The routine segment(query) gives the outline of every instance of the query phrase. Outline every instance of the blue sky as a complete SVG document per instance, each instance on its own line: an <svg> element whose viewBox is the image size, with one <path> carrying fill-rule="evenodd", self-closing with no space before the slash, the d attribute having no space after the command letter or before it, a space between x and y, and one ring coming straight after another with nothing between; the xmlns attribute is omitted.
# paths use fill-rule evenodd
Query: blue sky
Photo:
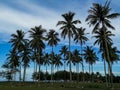
<svg viewBox="0 0 120 90"><path fill-rule="evenodd" d="M21 29L26 32L32 28L32 27L42 25L43 27L44 28L48 30L51 29L55 29L58 33L59 31L59 27L56 27L56 23L60 20L63 20L61 16L61 14L63 14L69 11L76 12L75 19L78 19L82 21L82 24L79 26L84 26L82 27L86 28L86 33L91 33L88 36L90 40L90 41L87 42L87 45L93 46L94 39L90 37L93 35L91 35L92 27L91 28L86 24L85 20L88 14L88 10L92 5L93 2L97 2L103 4L104 4L106 0L0 0L0 12L1 10L0 17L0 68L3 63L4 63L6 59L6 55L10 49L10 44L8 44L8 42L12 33L16 33L16 30ZM119 22L120 24L120 18L113 20L112 23L115 26L116 30L112 32L116 35L116 36L112 38L114 42L114 46L116 46L120 51L120 43L119 39L120 33L120 27ZM112 12L120 12L119 7L120 9L119 2L120 4L120 0L112 0L110 6L112 8ZM103 73L103 64L100 59L94 66L96 68L93 70ZM120 75L120 72L118 68L120 68L120 62L117 62L119 63L113 65L113 70L116 75ZM61 41L55 50L56 51L58 52L60 47L63 45L68 45L68 39L66 39ZM77 48L79 49L79 45L74 44L73 40L72 43L72 49ZM29 71L33 69L31 66L27 72L30 73ZM94 46L95 49L98 50L98 46ZM47 50L51 50L50 47L47 47ZM26 38L28 38L28 35L26 35ZM86 71L88 68L89 67L86 67ZM87 64L84 65L88 66ZM1 67L0 69L1 71Z"/></svg>

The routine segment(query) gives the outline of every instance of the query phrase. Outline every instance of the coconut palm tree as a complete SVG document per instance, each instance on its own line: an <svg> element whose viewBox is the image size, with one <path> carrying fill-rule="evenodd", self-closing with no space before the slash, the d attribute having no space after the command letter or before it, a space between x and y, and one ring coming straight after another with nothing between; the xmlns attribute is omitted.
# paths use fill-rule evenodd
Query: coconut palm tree
<svg viewBox="0 0 120 90"><path fill-rule="evenodd" d="M94 27L92 32L94 33L94 32L100 28L102 28L103 31L107 29L107 28L114 29L116 29L111 25L111 21L110 20L118 17L119 15L120 17L120 14L118 13L111 13L111 8L109 7L110 3L111 2L107 0L104 6L102 6L102 5L97 3L93 3L93 7L90 7L92 8L88 11L89 13L88 18L87 16L86 21L88 21L88 23L91 27L92 24ZM109 52L107 43L105 43L106 53L106 55L107 53L106 58L108 61L109 71L110 69L109 73L110 71L110 75L112 78L111 74L112 76L110 61ZM113 84L109 85L112 86L112 85ZM106 39L105 37L104 39Z"/></svg>
<svg viewBox="0 0 120 90"><path fill-rule="evenodd" d="M59 54L55 54L55 58L54 63L56 68L57 66L57 71L55 72L58 72L58 68L63 65L62 61L60 60L62 59L60 55Z"/></svg>
<svg viewBox="0 0 120 90"><path fill-rule="evenodd" d="M59 49L60 55L63 55L64 65L64 72L66 70L65 67L66 60L65 60L67 52L68 52L68 48L66 46L62 46L61 49L60 51Z"/></svg>
<svg viewBox="0 0 120 90"><path fill-rule="evenodd" d="M77 77L77 81L79 81L79 64L82 60L82 57L81 59L80 54L78 50L76 48L73 52L73 61L75 62L76 66Z"/></svg>
<svg viewBox="0 0 120 90"><path fill-rule="evenodd" d="M19 58L20 58L17 53L13 50L12 49L9 53L8 55L7 53L7 59L8 61L6 65L8 65L10 69L11 68L12 68L12 72L14 72L14 82L16 79L16 72L17 68L19 65Z"/></svg>
<svg viewBox="0 0 120 90"><path fill-rule="evenodd" d="M11 37L12 37L9 42L10 44L11 42L13 51L15 51L18 55L19 57L21 53L23 49L23 47L24 45L27 40L28 39L23 38L25 37L25 32L21 30L17 30L16 33L17 34L12 34ZM21 82L21 59L19 58L19 62L20 74L20 78L19 78Z"/></svg>
<svg viewBox="0 0 120 90"><path fill-rule="evenodd" d="M115 35L110 32L111 31L106 30L104 31L100 29L99 31L95 31L95 35L93 36L96 38L96 42L95 40L94 45L98 44L100 47L100 52L102 52L102 54L104 62L104 69L106 80L106 85L108 85L107 80L108 82L107 77L106 68L105 55L105 50L104 46L105 48L105 43L106 43L111 46L113 42L111 38L110 37ZM105 38L107 39L104 39Z"/></svg>
<svg viewBox="0 0 120 90"><path fill-rule="evenodd" d="M66 58L65 60L66 56L67 52L68 52L68 48L66 46L62 46L61 49L60 51L59 49L60 55L63 55L64 65L64 78L66 81Z"/></svg>
<svg viewBox="0 0 120 90"><path fill-rule="evenodd" d="M84 51L84 57L86 61L89 65L89 74L91 75L93 71L93 65L98 59L98 58L96 54L92 48L92 47L87 46ZM90 78L90 81L92 81L92 78ZM90 70L90 68L91 68L91 69Z"/></svg>
<svg viewBox="0 0 120 90"><path fill-rule="evenodd" d="M120 60L119 55L117 53L117 48L116 47L112 47L112 45L110 45L108 46L109 52L109 54L111 62L110 65L111 63L111 73L112 71L112 65L115 63L113 62L118 62L116 61ZM111 83L113 83L113 76L111 79ZM112 72L112 74L113 74L113 73Z"/></svg>
<svg viewBox="0 0 120 90"><path fill-rule="evenodd" d="M23 83L25 81L26 77L26 68L29 67L29 63L31 58L31 54L30 56L31 52L30 54L31 50L29 46L29 41L25 43L23 51L21 55L22 60L24 69L23 76Z"/></svg>
<svg viewBox="0 0 120 90"><path fill-rule="evenodd" d="M53 80L53 65L54 57L53 54L54 56L53 51L54 53L53 47L57 45L60 40L58 37L59 34L56 32L54 32L56 31L52 29L48 32L47 37L48 45L52 47L52 55L51 60L52 58L51 67L51 80Z"/></svg>
<svg viewBox="0 0 120 90"><path fill-rule="evenodd" d="M38 63L39 67L39 72L38 70L39 74L39 78L38 81L40 81L40 73L41 61L41 57L42 51L45 47L44 41L42 40L45 40L45 37L43 36L46 31L47 30L43 29L41 25L37 27L36 25L33 29L32 27L30 31L29 30L31 40L30 43L31 50L32 48L36 54L37 58L36 56L36 63Z"/></svg>
<svg viewBox="0 0 120 90"><path fill-rule="evenodd" d="M70 50L71 52L70 48L71 42L71 37L73 37L73 36L76 32L76 26L75 25L81 22L79 21L81 20L74 20L74 17L75 13L71 12L69 12L62 15L62 16L64 19L64 21L58 21L57 26L60 25L62 25L60 28L61 31L62 29L61 36L65 39L67 35L68 37L69 42L68 40L69 46L69 60L71 60L70 57L71 59L70 54ZM72 76L71 67L71 63L69 64L70 74L70 82L72 80Z"/></svg>
<svg viewBox="0 0 120 90"><path fill-rule="evenodd" d="M80 44L80 53L82 61L81 62L82 67L83 79L83 83L84 81L84 66L82 56L82 47L88 39L85 35L88 33L85 33L85 28L80 27L80 28L77 29L77 32L74 39L75 42Z"/></svg>
<svg viewBox="0 0 120 90"><path fill-rule="evenodd" d="M47 66L51 64L50 59L50 55L47 53L45 53L44 56L44 61L43 62L46 67L46 76L47 74ZM47 75L46 78L47 80Z"/></svg>

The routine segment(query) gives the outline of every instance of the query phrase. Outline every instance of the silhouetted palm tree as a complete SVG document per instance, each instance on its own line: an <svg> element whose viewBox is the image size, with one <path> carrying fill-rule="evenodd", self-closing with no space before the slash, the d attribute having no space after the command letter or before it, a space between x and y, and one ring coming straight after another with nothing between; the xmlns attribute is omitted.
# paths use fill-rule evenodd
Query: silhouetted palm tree
<svg viewBox="0 0 120 90"><path fill-rule="evenodd" d="M93 7L90 7L92 8L88 11L89 13L89 14L86 20L87 21L89 22L87 23L91 25L89 26L93 25L94 26L93 31L93 33L100 28L102 28L103 31L106 30L108 29L106 28L115 29L111 24L111 21L110 20L118 17L119 15L120 17L120 14L118 13L110 13L111 9L109 6L110 5L110 1L107 0L104 6L102 6L102 5L97 3L93 3ZM106 54L106 60L107 58L109 68L110 76L112 77L111 67L110 62L109 52L107 43L105 43L106 52L107 56ZM109 85L112 86L112 85L113 84ZM104 39L106 39L105 37Z"/></svg>
<svg viewBox="0 0 120 90"><path fill-rule="evenodd" d="M47 70L47 67L50 63L51 65L50 59L50 55L47 53L45 53L44 56L44 62L43 62L46 67L46 76L48 72ZM47 80L47 75L46 78Z"/></svg>
<svg viewBox="0 0 120 90"><path fill-rule="evenodd" d="M82 61L81 60L82 67L83 79L83 83L84 81L84 66L82 56L82 47L84 43L85 45L85 43L88 39L85 35L88 33L85 33L85 28L81 28L83 27L79 28L78 27L77 32L74 39L75 42L80 44L80 53Z"/></svg>
<svg viewBox="0 0 120 90"><path fill-rule="evenodd" d="M36 58L36 62L38 63L39 67L39 77L38 81L40 81L40 71L41 61L41 57L42 51L45 47L44 41L42 40L45 40L45 37L43 36L46 31L47 30L43 29L41 25L37 27L37 25L35 28L31 28L30 32L29 30L31 41L30 42L30 46L34 51L35 52L37 57Z"/></svg>
<svg viewBox="0 0 120 90"><path fill-rule="evenodd" d="M26 77L26 68L30 66L29 65L31 57L31 52L30 54L31 50L29 45L29 41L25 43L23 51L21 55L22 60L24 69L23 76L23 83L25 81Z"/></svg>
<svg viewBox="0 0 120 90"><path fill-rule="evenodd" d="M105 52L107 52L105 50L107 49L103 47L105 47L105 43L108 43L106 44L111 46L113 42L111 38L110 37L115 35L110 32L111 31L106 30L102 31L104 30L98 30L100 31L95 31L95 36L94 37L96 38L96 42L95 40L94 45L97 44L100 46L100 52L102 52L102 54L104 62L104 69L106 80L106 85L108 80L107 79L106 66L106 61L105 63L106 57L104 56L106 56ZM105 38L107 39L104 39Z"/></svg>
<svg viewBox="0 0 120 90"><path fill-rule="evenodd" d="M66 65L65 67L66 62L65 58L68 51L68 48L66 46L62 46L61 49L60 51L59 49L60 55L63 55L64 65L64 72L66 69Z"/></svg>
<svg viewBox="0 0 120 90"><path fill-rule="evenodd" d="M76 65L76 69L77 77L77 81L79 81L79 63L82 62L82 57L81 59L80 54L78 50L76 48L73 52L73 56L72 56L74 61Z"/></svg>
<svg viewBox="0 0 120 90"><path fill-rule="evenodd" d="M8 60L7 64L4 64L9 66L6 68L11 68L14 73L14 82L16 79L16 72L17 68L19 65L19 58L20 58L17 53L13 50L12 49L9 53L9 54L6 55L8 56L7 59Z"/></svg>
<svg viewBox="0 0 120 90"><path fill-rule="evenodd" d="M11 37L12 37L9 42L13 45L12 46L13 51L15 51L18 55L19 57L21 53L23 49L23 47L24 45L27 40L28 39L23 38L25 37L25 32L21 30L17 30L16 33L17 34L12 34ZM20 78L19 78L21 82L21 58L19 58L19 62L20 72Z"/></svg>
<svg viewBox="0 0 120 90"><path fill-rule="evenodd" d="M71 60L70 57L71 59L70 54L70 50L71 52L70 48L71 42L71 37L73 37L73 36L76 32L76 26L75 25L81 22L79 21L81 20L75 20L73 19L75 14L76 13L70 12L66 13L61 16L64 18L64 21L58 21L57 25L62 25L60 28L61 31L62 29L61 36L65 39L66 36L68 36L69 42L69 60ZM70 73L70 82L72 79L71 66L71 61L69 65Z"/></svg>
<svg viewBox="0 0 120 90"><path fill-rule="evenodd" d="M52 29L48 32L47 36L48 46L49 44L52 48L52 55L51 60L52 58L51 65L51 80L53 80L53 63L54 59L53 52L54 52L53 47L57 45L60 40L58 37L59 34L56 32L54 32L56 31Z"/></svg>
<svg viewBox="0 0 120 90"><path fill-rule="evenodd" d="M91 75L93 71L93 65L98 59L97 55L96 54L92 48L92 47L87 46L84 51L84 57L86 61L89 65L89 74ZM90 78L90 81L92 81L92 78ZM90 68L91 66L91 70Z"/></svg>
<svg viewBox="0 0 120 90"><path fill-rule="evenodd" d="M57 66L57 71L55 72L58 72L58 68L63 65L62 61L60 60L62 59L60 55L59 54L55 54L55 58L54 63L56 68Z"/></svg>

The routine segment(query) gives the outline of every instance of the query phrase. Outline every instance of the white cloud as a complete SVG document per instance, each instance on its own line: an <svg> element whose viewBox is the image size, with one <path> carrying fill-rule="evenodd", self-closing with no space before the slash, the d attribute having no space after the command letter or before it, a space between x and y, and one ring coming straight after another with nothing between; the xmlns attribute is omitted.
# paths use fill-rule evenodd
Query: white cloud
<svg viewBox="0 0 120 90"><path fill-rule="evenodd" d="M1 31L0 32L3 33L3 32L8 33L12 33L16 31L16 29L20 29L29 28L40 25L44 25L42 26L47 29L56 28L56 24L60 16L58 15L57 14L57 13L47 8L45 8L38 6L30 4L27 4L27 1L26 3L22 3L22 6L26 7L32 11L34 10L35 14L33 15L31 11L31 14L21 11L19 11L10 7L6 6L0 5L0 10L2 13L0 15L0 26L3 26L1 27L0 27ZM8 27L9 25L9 29Z"/></svg>

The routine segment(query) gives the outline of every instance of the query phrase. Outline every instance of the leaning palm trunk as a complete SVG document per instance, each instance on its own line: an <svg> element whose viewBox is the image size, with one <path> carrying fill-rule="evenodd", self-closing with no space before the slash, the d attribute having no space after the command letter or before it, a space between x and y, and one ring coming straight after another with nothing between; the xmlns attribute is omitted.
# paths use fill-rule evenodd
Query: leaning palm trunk
<svg viewBox="0 0 120 90"><path fill-rule="evenodd" d="M108 62L109 75L109 79L110 83L109 81L110 87L112 87L112 71L111 66L110 62L111 64L109 54L108 47L107 43L105 41L106 54L106 58ZM104 37L105 35L105 30L104 32ZM106 41L106 37L105 40Z"/></svg>

